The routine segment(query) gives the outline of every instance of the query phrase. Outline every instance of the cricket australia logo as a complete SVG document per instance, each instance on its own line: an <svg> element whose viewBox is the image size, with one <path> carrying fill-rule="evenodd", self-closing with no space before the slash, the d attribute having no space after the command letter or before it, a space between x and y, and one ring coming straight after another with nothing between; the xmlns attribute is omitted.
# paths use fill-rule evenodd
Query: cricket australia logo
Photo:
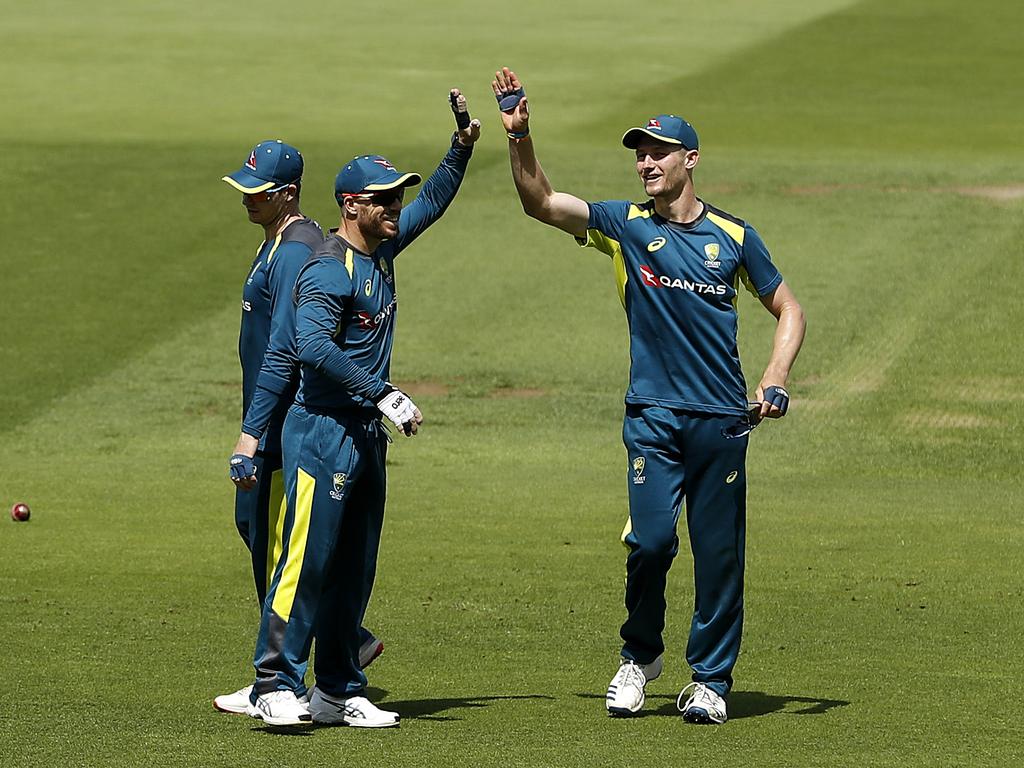
<svg viewBox="0 0 1024 768"><path fill-rule="evenodd" d="M707 258L704 263L706 267L713 269L718 269L720 265L719 259L720 247L718 243L712 243L704 245L704 251Z"/></svg>
<svg viewBox="0 0 1024 768"><path fill-rule="evenodd" d="M339 501L343 499L343 492L347 477L346 473L335 473L332 478L333 484L333 489L330 493L331 498Z"/></svg>
<svg viewBox="0 0 1024 768"><path fill-rule="evenodd" d="M390 269L386 260L381 258L378 263L380 271L384 277L385 282L390 284L393 278L390 273Z"/></svg>
<svg viewBox="0 0 1024 768"><path fill-rule="evenodd" d="M636 485L644 484L646 479L644 472L645 468L645 457L635 457L632 462L633 474L632 482Z"/></svg>

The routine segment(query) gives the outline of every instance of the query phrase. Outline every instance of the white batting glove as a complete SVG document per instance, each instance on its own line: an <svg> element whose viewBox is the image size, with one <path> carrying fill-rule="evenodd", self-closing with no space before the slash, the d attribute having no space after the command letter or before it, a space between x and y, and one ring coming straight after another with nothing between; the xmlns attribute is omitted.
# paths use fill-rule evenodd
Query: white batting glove
<svg viewBox="0 0 1024 768"><path fill-rule="evenodd" d="M422 416L419 410L408 396L400 390L388 384L383 396L376 403L377 407L385 417L407 436L415 435L419 426L422 422Z"/></svg>

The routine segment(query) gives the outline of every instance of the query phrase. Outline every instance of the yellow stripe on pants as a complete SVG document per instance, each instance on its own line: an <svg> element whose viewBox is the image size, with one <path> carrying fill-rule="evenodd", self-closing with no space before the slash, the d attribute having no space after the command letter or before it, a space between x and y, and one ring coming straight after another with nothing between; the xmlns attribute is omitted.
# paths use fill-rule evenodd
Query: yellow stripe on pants
<svg viewBox="0 0 1024 768"><path fill-rule="evenodd" d="M315 478L303 471L300 466L298 470L295 515L289 538L288 550L280 581L276 590L271 609L285 622L289 620L302 568L308 535L315 484Z"/></svg>
<svg viewBox="0 0 1024 768"><path fill-rule="evenodd" d="M272 473L268 507L268 537L266 555L266 579L265 584L269 587L272 580L273 574L283 549L283 530L287 504L284 495L283 470L278 470Z"/></svg>

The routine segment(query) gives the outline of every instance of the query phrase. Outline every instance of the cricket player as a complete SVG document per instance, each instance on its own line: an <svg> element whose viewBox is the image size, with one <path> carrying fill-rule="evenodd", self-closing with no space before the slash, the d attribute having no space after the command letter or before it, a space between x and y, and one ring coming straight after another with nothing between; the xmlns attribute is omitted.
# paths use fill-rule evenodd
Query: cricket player
<svg viewBox="0 0 1024 768"><path fill-rule="evenodd" d="M301 384L283 427L286 511L282 524L283 550L270 583L254 660L256 675L249 713L270 725L283 726L312 722L368 727L398 726L399 714L379 709L365 697L366 677L358 663L359 625L374 575L385 504L385 453L389 440L382 416L408 437L417 433L423 417L409 397L388 382L397 306L395 258L443 214L457 193L480 131L480 122L469 118L464 97L454 89L449 93L459 127L445 156L413 201L403 208L406 189L421 183L419 174L401 172L380 155L359 155L343 166L334 183L341 222L301 269L295 287L296 351L301 364ZM302 699L304 670L315 635L315 687L307 705Z"/></svg>
<svg viewBox="0 0 1024 768"><path fill-rule="evenodd" d="M249 269L243 289L239 353L242 368L243 424L230 471L236 485L235 518L238 530L251 554L253 575L260 606L264 605L267 584L281 550L279 527L283 497L282 463L280 435L284 417L299 384L294 352L294 307L292 295L298 270L325 238L319 225L299 211L304 158L295 147L275 140L258 143L240 169L222 179L240 192L250 221L263 227L264 238ZM248 708L251 685L214 699L214 707L221 711L244 714ZM367 630L362 630L361 661L365 667L383 650L383 644Z"/></svg>
<svg viewBox="0 0 1024 768"><path fill-rule="evenodd" d="M805 322L800 305L772 262L761 238L749 224L695 197L693 171L699 161L698 136L691 125L675 115L660 115L625 133L621 143L635 153L636 168L648 199L639 203L624 201L588 202L553 189L537 161L524 88L514 72L503 67L492 83L508 138L512 175L526 214L575 236L580 246L596 248L611 257L629 327L631 364L623 432L628 458L629 517L622 537L629 550L620 666L607 689L606 708L611 715L633 715L643 707L645 684L659 676L663 667L666 576L678 549L677 522L684 507L694 565L695 603L686 655L693 676L676 701L686 722L723 724L742 629L747 434L760 419L784 416L789 398L784 386L804 338ZM737 350L737 296L741 281L777 319L771 358L756 389L756 406L749 408Z"/></svg>

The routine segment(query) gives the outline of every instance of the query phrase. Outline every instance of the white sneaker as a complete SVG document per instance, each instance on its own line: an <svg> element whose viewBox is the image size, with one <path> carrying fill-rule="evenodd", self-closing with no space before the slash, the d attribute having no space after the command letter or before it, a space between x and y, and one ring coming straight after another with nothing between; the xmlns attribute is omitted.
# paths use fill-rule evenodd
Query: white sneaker
<svg viewBox="0 0 1024 768"><path fill-rule="evenodd" d="M262 720L266 724L274 726L288 726L309 724L312 718L308 706L298 699L293 691L287 690L276 690L258 697L254 705L250 705L246 712L251 717Z"/></svg>
<svg viewBox="0 0 1024 768"><path fill-rule="evenodd" d="M663 656L658 656L651 664L641 665L623 657L618 671L609 684L606 696L606 708L611 715L628 716L639 712L645 701L644 690L646 683L660 676L663 666Z"/></svg>
<svg viewBox="0 0 1024 768"><path fill-rule="evenodd" d="M252 684L233 693L225 694L215 697L213 704L215 709L222 712L238 714L247 714L248 708L250 703L249 699L252 689Z"/></svg>
<svg viewBox="0 0 1024 768"><path fill-rule="evenodd" d="M721 724L727 721L726 704L724 698L704 684L695 682L688 685L682 690L677 699L677 708L681 711L684 720L691 723L702 724ZM683 698L692 687L693 691L684 704L682 704Z"/></svg>
<svg viewBox="0 0 1024 768"><path fill-rule="evenodd" d="M367 640L361 645L358 655L358 662L360 667L364 669L370 665L376 658L382 654L384 650L384 643L370 632Z"/></svg>
<svg viewBox="0 0 1024 768"><path fill-rule="evenodd" d="M309 710L312 715L313 722L320 724L342 724L357 727L375 728L397 726L401 721L398 713L380 709L363 696L353 696L339 699L323 694L319 689L315 689L309 705Z"/></svg>

